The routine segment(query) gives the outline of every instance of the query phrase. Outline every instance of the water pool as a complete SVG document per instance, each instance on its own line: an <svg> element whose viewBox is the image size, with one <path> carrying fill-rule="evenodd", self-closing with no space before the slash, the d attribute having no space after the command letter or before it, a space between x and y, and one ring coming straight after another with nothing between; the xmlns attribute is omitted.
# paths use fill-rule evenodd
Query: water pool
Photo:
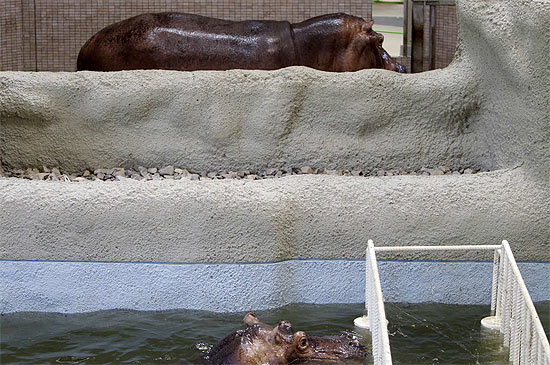
<svg viewBox="0 0 550 365"><path fill-rule="evenodd" d="M243 312L225 314L203 311L180 310L174 311L152 312L121 310L112 310L84 314L28 313L3 314L0 319L0 363L59 363L63 364L134 363L167 363L204 364L204 351L231 332L242 327ZM500 364L506 361L498 336L480 332L480 319L489 313L489 306L472 306L433 304L386 304L394 363L427 363ZM336 304L326 305L294 304L276 309L256 312L261 321L272 325L281 319L289 320L296 330L303 330L312 335L335 335L343 331L354 332L353 319L363 313L362 304ZM550 325L550 303L541 303L536 306L547 333ZM369 347L370 339L364 338Z"/></svg>

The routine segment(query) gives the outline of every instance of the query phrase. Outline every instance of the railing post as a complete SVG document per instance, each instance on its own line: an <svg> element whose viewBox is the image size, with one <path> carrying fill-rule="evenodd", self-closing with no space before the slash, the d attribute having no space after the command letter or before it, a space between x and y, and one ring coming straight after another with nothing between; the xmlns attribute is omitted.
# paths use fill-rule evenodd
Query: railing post
<svg viewBox="0 0 550 365"><path fill-rule="evenodd" d="M491 292L491 315L494 316L496 315L497 291L498 285L499 263L499 251L495 250L494 254L493 265L492 289Z"/></svg>
<svg viewBox="0 0 550 365"><path fill-rule="evenodd" d="M489 317L486 317L481 320L481 325L486 328L493 330L497 330L500 329L500 325L501 319L499 311L500 307L502 290L502 262L504 262L500 259L502 248L498 248L494 250L493 267L492 283L491 296L491 312Z"/></svg>
<svg viewBox="0 0 550 365"><path fill-rule="evenodd" d="M366 255L365 299L368 315L354 319L354 324L361 328L366 328L370 330L372 339L372 353L375 365L388 365L392 364L387 325L381 286L373 240L368 240Z"/></svg>

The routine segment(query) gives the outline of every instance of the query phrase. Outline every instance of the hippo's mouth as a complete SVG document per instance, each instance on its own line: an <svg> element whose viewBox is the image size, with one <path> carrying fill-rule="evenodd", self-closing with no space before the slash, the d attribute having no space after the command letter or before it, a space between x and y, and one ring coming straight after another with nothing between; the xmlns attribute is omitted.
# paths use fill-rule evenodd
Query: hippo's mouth
<svg viewBox="0 0 550 365"><path fill-rule="evenodd" d="M366 356L366 353L353 353L334 351L324 351L314 350L314 354L308 360L315 360L332 361L336 362L340 360L347 359L358 358L362 358Z"/></svg>

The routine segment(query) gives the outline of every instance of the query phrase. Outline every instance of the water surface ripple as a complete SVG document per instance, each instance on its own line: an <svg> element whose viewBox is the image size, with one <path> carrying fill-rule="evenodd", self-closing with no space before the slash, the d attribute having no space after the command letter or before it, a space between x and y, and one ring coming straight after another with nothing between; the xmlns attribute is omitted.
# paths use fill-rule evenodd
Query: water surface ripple
<svg viewBox="0 0 550 365"><path fill-rule="evenodd" d="M203 357L210 347L232 331L242 328L243 313L217 313L204 311L186 310L151 312L124 310L113 310L80 314L39 313L35 312L5 314L0 317L0 364L16 363L87 364L120 363L158 363L205 364ZM480 319L489 314L489 306L469 306L429 304L386 303L393 360L398 364L434 364L506 364L506 356L497 335L480 330ZM282 319L292 322L295 330L305 330L309 335L324 336L335 335L345 331L363 335L366 346L370 348L370 338L353 327L353 319L363 313L363 306L359 304L335 304L327 305L293 304L281 308L256 312L260 320L271 325ZM547 332L550 325L550 303L538 303L537 309ZM371 358L364 361L371 364Z"/></svg>

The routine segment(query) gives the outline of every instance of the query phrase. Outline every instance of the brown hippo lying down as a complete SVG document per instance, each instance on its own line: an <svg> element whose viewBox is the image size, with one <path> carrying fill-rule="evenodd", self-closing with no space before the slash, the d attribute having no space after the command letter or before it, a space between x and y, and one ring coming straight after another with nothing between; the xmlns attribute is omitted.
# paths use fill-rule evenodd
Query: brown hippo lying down
<svg viewBox="0 0 550 365"><path fill-rule="evenodd" d="M320 16L295 24L284 21L231 21L211 18L190 14L168 12L144 14L110 25L92 36L81 49L77 61L77 70L108 71L143 69L163 69L189 71L200 70L254 69L271 70L292 66L305 66L320 70L340 72L374 68L405 72L405 68L390 57L382 47L384 37L372 30L373 21L366 21L362 18L344 14L332 14Z"/></svg>
<svg viewBox="0 0 550 365"><path fill-rule="evenodd" d="M308 336L302 331L294 332L290 322L282 321L274 328L263 323L252 313L248 313L244 318L246 329L233 332L219 342L206 356L206 360L215 365L228 364L291 364L314 360L337 361L347 359L363 359L368 354L358 340L346 335L331 337L316 337Z"/></svg>

